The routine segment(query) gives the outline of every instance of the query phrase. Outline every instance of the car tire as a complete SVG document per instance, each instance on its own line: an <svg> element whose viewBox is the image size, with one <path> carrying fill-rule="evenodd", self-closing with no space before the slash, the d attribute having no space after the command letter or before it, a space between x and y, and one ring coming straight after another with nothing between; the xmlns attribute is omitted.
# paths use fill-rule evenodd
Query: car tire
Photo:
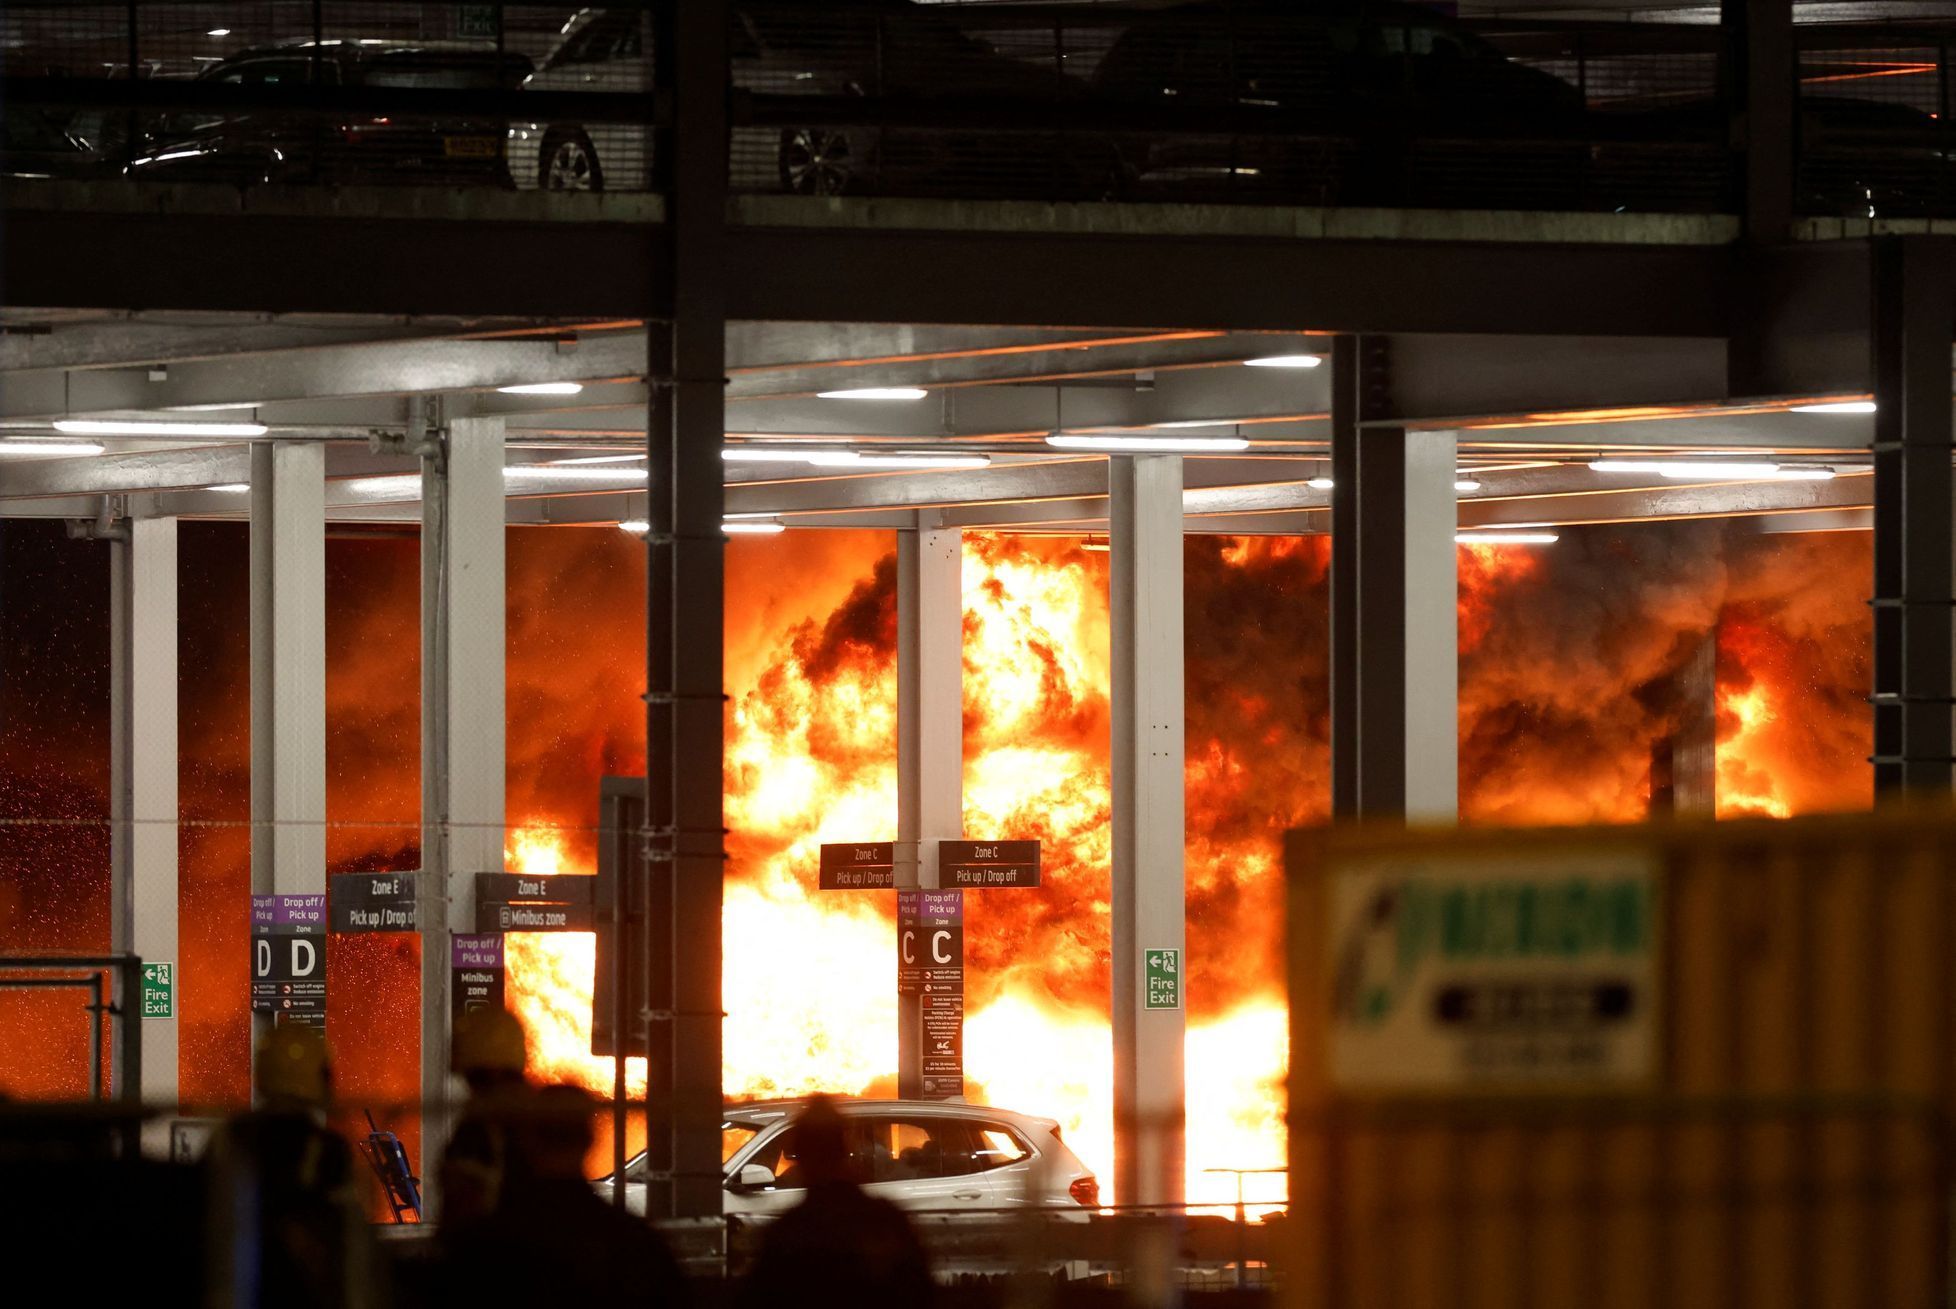
<svg viewBox="0 0 1956 1309"><path fill-rule="evenodd" d="M559 191L602 191L604 187L603 171L592 143L584 131L574 128L553 128L546 135L541 147L538 183L540 189Z"/></svg>
<svg viewBox="0 0 1956 1309"><path fill-rule="evenodd" d="M778 158L781 189L788 194L818 196L852 194L861 190L867 163L855 137L846 130L809 127L784 130L781 135Z"/></svg>

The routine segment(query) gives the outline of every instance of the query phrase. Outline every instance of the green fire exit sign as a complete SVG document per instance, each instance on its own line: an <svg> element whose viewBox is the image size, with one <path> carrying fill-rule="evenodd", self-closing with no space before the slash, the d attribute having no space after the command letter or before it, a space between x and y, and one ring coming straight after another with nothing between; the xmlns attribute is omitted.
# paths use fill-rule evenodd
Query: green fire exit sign
<svg viewBox="0 0 1956 1309"><path fill-rule="evenodd" d="M169 962L144 963L142 970L141 1014L145 1018L174 1018L174 964Z"/></svg>
<svg viewBox="0 0 1956 1309"><path fill-rule="evenodd" d="M1181 950L1177 948L1156 948L1144 950L1145 1008L1151 1010L1174 1010L1182 1007L1181 970Z"/></svg>

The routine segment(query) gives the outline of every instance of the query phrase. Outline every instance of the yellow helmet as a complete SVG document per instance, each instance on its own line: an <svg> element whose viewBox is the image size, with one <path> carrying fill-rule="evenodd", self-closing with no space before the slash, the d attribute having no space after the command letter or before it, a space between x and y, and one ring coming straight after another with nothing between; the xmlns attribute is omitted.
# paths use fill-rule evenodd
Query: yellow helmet
<svg viewBox="0 0 1956 1309"><path fill-rule="evenodd" d="M274 1027L261 1041L254 1059L255 1078L259 1094L267 1099L295 1101L309 1106L324 1107L329 1100L331 1053L324 1036L312 1027L296 1023L286 1023Z"/></svg>
<svg viewBox="0 0 1956 1309"><path fill-rule="evenodd" d="M458 1073L481 1072L505 1072L521 1074L526 1067L526 1036L522 1024L514 1015L499 1007L485 1007L467 1011L456 1020L453 1030L451 1068Z"/></svg>

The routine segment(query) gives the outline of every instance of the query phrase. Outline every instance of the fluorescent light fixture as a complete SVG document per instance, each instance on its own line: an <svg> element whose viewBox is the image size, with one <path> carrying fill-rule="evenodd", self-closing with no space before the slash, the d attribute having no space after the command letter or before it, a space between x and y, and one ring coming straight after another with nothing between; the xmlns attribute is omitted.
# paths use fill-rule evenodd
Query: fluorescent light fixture
<svg viewBox="0 0 1956 1309"><path fill-rule="evenodd" d="M818 398L884 401L911 401L925 399L929 392L923 388L895 386L883 386L841 389L817 392Z"/></svg>
<svg viewBox="0 0 1956 1309"><path fill-rule="evenodd" d="M1560 537L1553 531L1522 531L1466 530L1456 532L1456 543L1461 544L1513 545L1543 545L1555 543Z"/></svg>
<svg viewBox="0 0 1956 1309"><path fill-rule="evenodd" d="M783 524L774 521L741 520L731 521L723 520L722 532L728 534L763 535L778 534L785 530Z"/></svg>
<svg viewBox="0 0 1956 1309"><path fill-rule="evenodd" d="M1108 540L1099 538L1093 538L1082 542L1079 548L1085 552L1111 553L1111 546Z"/></svg>
<svg viewBox="0 0 1956 1309"><path fill-rule="evenodd" d="M268 428L257 422L231 422L65 419L53 422L54 429L67 434L105 436L191 436L214 437L254 437L266 435Z"/></svg>
<svg viewBox="0 0 1956 1309"><path fill-rule="evenodd" d="M629 533L642 534L649 531L650 523L644 520L621 520L616 526L621 530Z"/></svg>
<svg viewBox="0 0 1956 1309"><path fill-rule="evenodd" d="M0 438L0 456L11 455L23 456L36 455L101 455L106 447L94 442Z"/></svg>
<svg viewBox="0 0 1956 1309"><path fill-rule="evenodd" d="M230 35L231 29L222 27L207 30L206 35L212 37L224 37Z"/></svg>
<svg viewBox="0 0 1956 1309"><path fill-rule="evenodd" d="M1705 479L1710 480L1829 480L1836 476L1833 468L1820 465L1782 465L1771 461L1723 460L1597 459L1587 465L1593 471L1609 473L1652 474L1671 480Z"/></svg>
<svg viewBox="0 0 1956 1309"><path fill-rule="evenodd" d="M1334 488L1335 483L1333 478L1326 476L1320 476L1309 479L1306 483L1307 487L1317 490L1329 490Z"/></svg>
<svg viewBox="0 0 1956 1309"><path fill-rule="evenodd" d="M1876 412L1877 406L1873 400L1824 403L1792 406L1790 412L1804 414L1870 414Z"/></svg>
<svg viewBox="0 0 1956 1309"><path fill-rule="evenodd" d="M991 458L984 454L952 454L856 451L816 453L806 456L806 462L816 467L839 467L893 469L948 469L988 467Z"/></svg>
<svg viewBox="0 0 1956 1309"><path fill-rule="evenodd" d="M395 474L355 479L340 484L345 490L358 495L392 495L402 492L418 492L422 481L420 474Z"/></svg>
<svg viewBox="0 0 1956 1309"><path fill-rule="evenodd" d="M1465 476L1461 476L1456 479L1454 487L1457 493L1469 493L1478 491L1482 489L1482 483L1477 479Z"/></svg>
<svg viewBox="0 0 1956 1309"><path fill-rule="evenodd" d="M1152 428L1162 430L1186 429L1231 426L1234 420L1220 419L1205 419L1201 420L1177 420L1157 422L1148 425Z"/></svg>
<svg viewBox="0 0 1956 1309"><path fill-rule="evenodd" d="M1248 448L1250 442L1239 437L1174 437L1102 433L1054 433L1047 436L1045 443L1051 448L1118 453L1203 453L1241 451Z"/></svg>
<svg viewBox="0 0 1956 1309"><path fill-rule="evenodd" d="M618 464L643 461L647 456L641 454L607 454L609 455L586 456L555 460L551 461L552 466L564 466Z"/></svg>
<svg viewBox="0 0 1956 1309"><path fill-rule="evenodd" d="M559 464L545 465L506 465L503 470L505 478L521 478L548 481L571 481L616 482L649 478L648 470L613 467L566 466Z"/></svg>
<svg viewBox="0 0 1956 1309"><path fill-rule="evenodd" d="M211 491L230 494L247 493L251 490L249 483L227 483L214 485L207 489Z"/></svg>
<svg viewBox="0 0 1956 1309"><path fill-rule="evenodd" d="M803 463L811 461L811 451L779 446L735 446L722 448L722 459L729 462L784 462Z"/></svg>
<svg viewBox="0 0 1956 1309"><path fill-rule="evenodd" d="M728 512L723 514L723 521L748 520L773 520L777 515L772 511L746 511L742 512Z"/></svg>
<svg viewBox="0 0 1956 1309"><path fill-rule="evenodd" d="M580 393L583 388L582 384L574 381L556 381L513 385L498 387L498 393L518 395L575 395Z"/></svg>
<svg viewBox="0 0 1956 1309"><path fill-rule="evenodd" d="M1321 365L1323 357L1313 354L1281 354L1247 359L1242 362L1247 366L1270 368L1301 369L1315 368Z"/></svg>

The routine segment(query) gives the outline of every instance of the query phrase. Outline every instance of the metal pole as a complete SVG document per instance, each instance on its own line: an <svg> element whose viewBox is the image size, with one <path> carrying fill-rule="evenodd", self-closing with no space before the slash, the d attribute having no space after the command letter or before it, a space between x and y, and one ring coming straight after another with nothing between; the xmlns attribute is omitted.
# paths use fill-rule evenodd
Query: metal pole
<svg viewBox="0 0 1956 1309"><path fill-rule="evenodd" d="M725 414L725 291L729 65L727 0L689 0L665 9L673 51L673 179L667 228L673 283L671 355L652 364L668 370L669 385L653 392L670 416L670 459L658 464L660 429L655 422L648 445L655 477L666 478L651 497L652 538L666 537L670 548L670 607L649 614L648 650L671 647L670 670L648 666L649 748L663 709L670 719L670 750L649 751L650 799L670 793L672 868L671 1113L674 1179L672 1217L718 1217L721 1212L721 924L724 870L723 755L723 445ZM667 686L652 679L669 670Z"/></svg>
<svg viewBox="0 0 1956 1309"><path fill-rule="evenodd" d="M1878 237L1874 244L1872 370L1875 381L1874 500L1874 767L1877 792L1945 793L1952 785L1952 598L1952 497L1949 351L1956 328L1956 242L1943 236Z"/></svg>
<svg viewBox="0 0 1956 1309"><path fill-rule="evenodd" d="M1358 812L1358 771L1362 745L1358 709L1359 659L1358 447L1360 434L1360 341L1356 336L1335 336L1331 350L1330 461L1333 484L1330 495L1331 521L1330 598L1331 617L1330 700L1332 811L1336 818L1354 818Z"/></svg>
<svg viewBox="0 0 1956 1309"><path fill-rule="evenodd" d="M91 974L88 980L91 997L89 1006L90 1022L90 1075L91 1099L98 1103L104 1099L101 1052L102 1038L103 1003L102 974L97 972ZM130 1069L118 1067L117 1078L126 1086Z"/></svg>
<svg viewBox="0 0 1956 1309"><path fill-rule="evenodd" d="M624 1018L626 1010L625 979L627 975L624 958L629 937L628 931L626 885L628 878L635 874L637 861L628 859L621 862L612 880L610 973L611 1001L610 1023L614 1066L612 1097L612 1206L622 1211L626 1206L626 1164L627 1090L626 1075L628 1046L625 1033ZM617 850L622 846L615 831L600 831L599 839Z"/></svg>

